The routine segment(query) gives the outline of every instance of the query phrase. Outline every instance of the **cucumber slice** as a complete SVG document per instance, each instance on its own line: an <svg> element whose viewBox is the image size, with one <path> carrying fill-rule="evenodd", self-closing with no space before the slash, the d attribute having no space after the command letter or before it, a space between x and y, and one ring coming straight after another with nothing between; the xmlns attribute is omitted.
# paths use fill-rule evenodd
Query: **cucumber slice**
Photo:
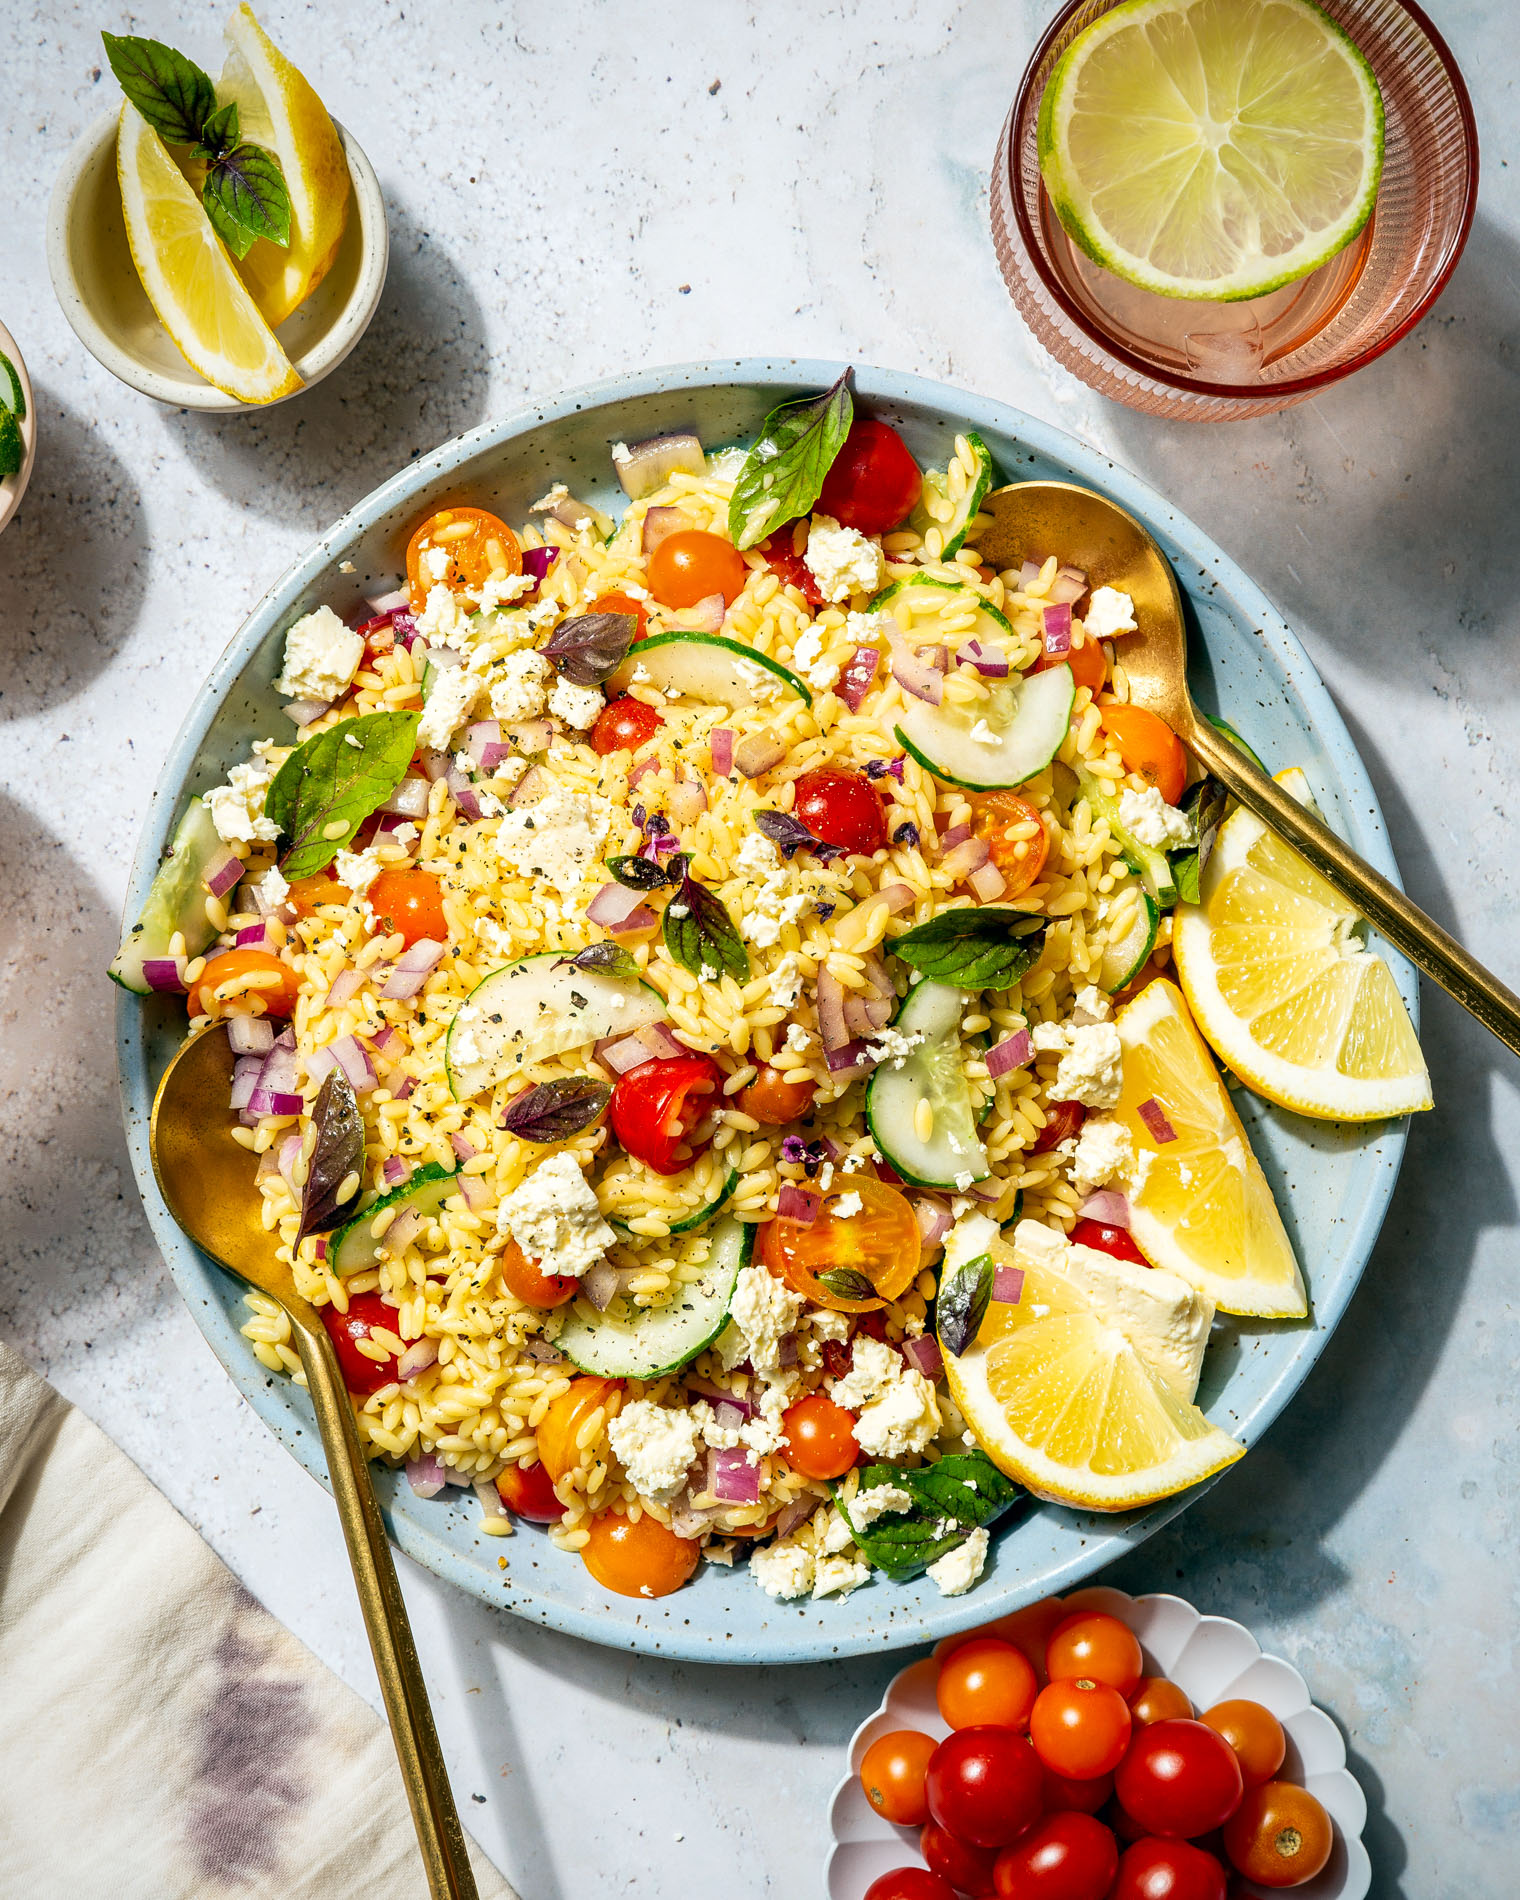
<svg viewBox="0 0 1520 1900"><path fill-rule="evenodd" d="M1021 785L1048 766L1066 737L1076 692L1070 666L1061 665L1033 675L1017 675L1005 682L991 681L991 696L968 709L910 700L894 730L899 743L938 779L974 790L1009 789ZM983 728L993 735L991 743L972 735Z"/></svg>
<svg viewBox="0 0 1520 1900"><path fill-rule="evenodd" d="M1123 824L1119 815L1119 802L1094 775L1079 765L1074 767L1081 795L1086 798L1095 818L1100 816L1106 819L1112 836L1133 870L1140 876L1146 893L1164 910L1176 903L1178 894L1173 871L1166 854L1139 841Z"/></svg>
<svg viewBox="0 0 1520 1900"><path fill-rule="evenodd" d="M204 800L193 797L174 834L169 854L155 875L140 916L125 934L108 974L120 986L140 995L151 993L143 972L144 960L169 957L169 945L176 932L184 937L187 958L197 957L213 942L216 933L206 914L205 869L224 849Z"/></svg>
<svg viewBox="0 0 1520 1900"><path fill-rule="evenodd" d="M1158 904L1147 892L1141 891L1141 903L1133 926L1123 937L1107 944L1102 957L1099 975L1100 986L1108 994L1116 993L1130 983L1152 953L1155 945L1161 913Z"/></svg>
<svg viewBox="0 0 1520 1900"><path fill-rule="evenodd" d="M688 1363L717 1337L726 1324L739 1272L751 1259L755 1228L728 1217L715 1231L709 1258L699 1280L682 1289L677 1298L664 1308L636 1311L631 1317L619 1320L595 1311L586 1301L578 1301L554 1342L581 1371L607 1377L649 1380L675 1372Z"/></svg>
<svg viewBox="0 0 1520 1900"><path fill-rule="evenodd" d="M0 403L12 411L18 421L25 419L27 412L24 390L19 373L9 357L0 350L0 373L4 386L0 386Z"/></svg>
<svg viewBox="0 0 1520 1900"><path fill-rule="evenodd" d="M965 434L979 467L960 502L950 503L948 470L929 469L924 472L921 499L909 518L908 527L923 538L932 528L942 535L940 558L949 560L964 543L968 527L995 479L995 470L991 454L982 438L969 429ZM950 505L952 511L947 521L930 514L928 506L931 502Z"/></svg>
<svg viewBox="0 0 1520 1900"><path fill-rule="evenodd" d="M684 1218L670 1225L669 1233L673 1236L696 1230L709 1223L726 1207L733 1197L740 1177L740 1170L736 1167L731 1169L715 1197L705 1205ZM608 1215L609 1224L621 1231L630 1231L628 1224Z"/></svg>
<svg viewBox="0 0 1520 1900"><path fill-rule="evenodd" d="M636 644L610 684L609 691L624 691L640 666L644 671L641 680L671 697L679 697L734 709L771 702L790 692L810 706L813 698L808 687L784 665L760 652L722 636L698 632L675 631L650 637Z"/></svg>
<svg viewBox="0 0 1520 1900"><path fill-rule="evenodd" d="M456 1173L433 1162L420 1167L404 1184L361 1205L356 1215L335 1234L328 1247L327 1263L339 1278L346 1278L376 1266L382 1241L376 1241L370 1231L373 1221L388 1208L412 1208L424 1217L432 1217L457 1188Z"/></svg>
<svg viewBox="0 0 1520 1900"><path fill-rule="evenodd" d="M975 620L970 630L942 636L946 643L959 647L975 640L990 651L1002 651L1004 641L1015 638L1013 626L1004 615L965 586L926 575L915 575L905 580L894 582L873 597L869 605L869 611L888 610L906 589L933 589L944 597L940 612L934 615L915 613L913 622L915 637L919 644L932 645L942 637L936 622L944 615L961 616L968 608L974 612Z"/></svg>
<svg viewBox="0 0 1520 1900"><path fill-rule="evenodd" d="M1271 776L1259 755L1227 721L1217 717L1208 722L1245 755L1264 775Z"/></svg>
<svg viewBox="0 0 1520 1900"><path fill-rule="evenodd" d="M909 991L891 1025L901 1033L922 1038L904 1059L889 1058L873 1072L866 1090L866 1120L879 1151L904 1180L919 1186L954 1187L957 1176L969 1173L973 1181L985 1180L991 1172L964 1071L959 1026L971 999L956 986L924 981ZM919 1101L928 1101L934 1112L933 1132L926 1142L917 1134L916 1119Z"/></svg>
<svg viewBox="0 0 1520 1900"><path fill-rule="evenodd" d="M665 1000L654 987L641 981L625 981L572 967L563 952L551 951L524 958L484 977L457 1011L447 1034L444 1062L455 1099L467 1100L527 1065L621 1032L631 1033L664 1017Z"/></svg>

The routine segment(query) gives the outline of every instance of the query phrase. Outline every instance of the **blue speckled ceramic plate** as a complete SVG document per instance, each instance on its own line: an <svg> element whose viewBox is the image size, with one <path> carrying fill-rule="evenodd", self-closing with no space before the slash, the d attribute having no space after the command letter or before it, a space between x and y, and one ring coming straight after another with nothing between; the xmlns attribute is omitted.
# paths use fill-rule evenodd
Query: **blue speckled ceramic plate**
<svg viewBox="0 0 1520 1900"><path fill-rule="evenodd" d="M411 525L447 500L481 503L515 522L554 479L612 512L622 504L610 470L609 444L688 426L710 447L749 439L776 400L831 383L838 365L806 360L735 360L649 371L594 385L465 435L406 468L337 523L267 594L210 674L172 750L150 806L127 897L134 915L187 795L219 783L256 738L290 730L272 685L290 622L325 601L348 618L363 599L395 586ZM377 1470L377 1486L391 1535L412 1558L489 1603L605 1645L707 1661L792 1662L899 1647L940 1637L1078 1583L1143 1540L1187 1505L1187 1496L1117 1519L1040 1505L995 1537L985 1581L966 1598L942 1599L933 1583L873 1581L842 1602L775 1604L739 1569L704 1568L690 1587L654 1603L609 1596L532 1526L507 1541L478 1535L474 1497L419 1501L400 1474ZM1257 588L1210 540L1143 483L1076 441L1001 404L907 375L858 369L858 398L901 431L922 464L944 464L955 433L970 424L984 436L1006 479L1059 478L1103 489L1148 525L1170 558L1195 615L1193 684L1202 704L1228 719L1273 769L1301 764L1328 819L1379 870L1397 876L1375 794L1338 713L1300 645ZM1237 1097L1305 1270L1314 1316L1302 1325L1221 1321L1208 1355L1199 1399L1213 1420L1251 1445L1301 1384L1347 1304L1382 1223L1404 1147L1404 1125L1353 1127L1305 1122L1244 1095ZM171 1220L153 1182L146 1136L155 1082L184 1029L182 1005L123 996L118 1003L119 1064L128 1136L142 1197L169 1266L214 1350L251 1405L308 1471L326 1477L305 1392L265 1372L239 1336L243 1290L188 1242ZM1390 957L1411 1013L1418 1005L1412 969Z"/></svg>

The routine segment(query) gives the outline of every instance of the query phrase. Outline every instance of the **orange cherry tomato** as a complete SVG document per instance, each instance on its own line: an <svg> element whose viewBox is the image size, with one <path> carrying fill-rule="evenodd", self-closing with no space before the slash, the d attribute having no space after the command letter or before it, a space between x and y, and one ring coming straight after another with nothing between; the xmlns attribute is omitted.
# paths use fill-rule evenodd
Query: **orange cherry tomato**
<svg viewBox="0 0 1520 1900"><path fill-rule="evenodd" d="M749 568L738 550L722 536L698 529L682 529L663 538L650 557L647 571L650 590L663 605L676 610L689 608L714 595L721 595L726 606L732 604L744 587Z"/></svg>
<svg viewBox="0 0 1520 1900"><path fill-rule="evenodd" d="M796 1402L783 1413L783 1443L788 1463L803 1476L819 1480L831 1480L842 1476L854 1466L859 1455L850 1414L822 1393L813 1393Z"/></svg>
<svg viewBox="0 0 1520 1900"><path fill-rule="evenodd" d="M351 894L347 888L340 884L331 870L324 870L306 878L293 881L289 886L284 903L299 919L311 916L319 906L329 904L346 905L350 900Z"/></svg>
<svg viewBox="0 0 1520 1900"><path fill-rule="evenodd" d="M1272 1781L1246 1791L1239 1807L1224 1825L1224 1846L1230 1861L1238 1871L1261 1886L1276 1889L1300 1885L1322 1871L1333 1848L1333 1825L1323 1805L1307 1790L1285 1781Z"/></svg>
<svg viewBox="0 0 1520 1900"><path fill-rule="evenodd" d="M922 1241L911 1204L897 1188L854 1174L823 1196L813 1222L776 1218L761 1229L761 1256L768 1269L813 1303L843 1312L866 1313L883 1307L905 1291L919 1270ZM859 1197L860 1210L844 1216L833 1211L846 1196Z"/></svg>
<svg viewBox="0 0 1520 1900"><path fill-rule="evenodd" d="M674 1593L691 1577L700 1556L697 1542L682 1538L645 1511L636 1522L621 1511L607 1511L592 1519L581 1557L592 1577L606 1589L616 1594L653 1598Z"/></svg>
<svg viewBox="0 0 1520 1900"><path fill-rule="evenodd" d="M580 1455L575 1439L597 1407L606 1407L609 1417L615 1414L621 1402L622 1389L619 1382L592 1376L576 1378L567 1390L552 1401L538 1429L538 1455L552 1481L556 1483L577 1464Z"/></svg>
<svg viewBox="0 0 1520 1900"><path fill-rule="evenodd" d="M401 933L408 947L423 939L447 944L448 929L443 906L443 892L440 880L432 873L417 867L383 869L368 887L367 900L385 934Z"/></svg>
<svg viewBox="0 0 1520 1900"><path fill-rule="evenodd" d="M1042 654L1030 671L1038 673L1060 664L1069 664L1076 686L1086 686L1094 699L1104 686L1107 678L1107 660L1101 642L1082 632L1080 639L1076 628L1072 632L1072 645L1065 654Z"/></svg>
<svg viewBox="0 0 1520 1900"><path fill-rule="evenodd" d="M1143 1677L1136 1691L1129 1699L1133 1723L1137 1729L1157 1721L1193 1718L1193 1708L1190 1699L1178 1685L1163 1677Z"/></svg>
<svg viewBox="0 0 1520 1900"><path fill-rule="evenodd" d="M933 1738L921 1732L904 1729L881 1735L869 1748L862 1760L860 1775L866 1798L877 1813L897 1826L922 1826L929 1818L925 1786L926 1770L937 1745Z"/></svg>
<svg viewBox="0 0 1520 1900"><path fill-rule="evenodd" d="M624 593L616 592L597 597L588 610L592 613L632 615L637 620L636 639L644 638L648 617L648 609L643 603Z"/></svg>
<svg viewBox="0 0 1520 1900"><path fill-rule="evenodd" d="M1217 1704L1202 1715L1201 1720L1225 1739L1237 1755L1246 1787L1251 1788L1270 1782L1278 1773L1286 1754L1286 1739L1282 1726L1274 1715L1259 1703L1243 1698Z"/></svg>
<svg viewBox="0 0 1520 1900"><path fill-rule="evenodd" d="M1100 706L1100 724L1113 740L1127 770L1137 774L1158 790L1167 804L1176 805L1184 793L1187 776L1186 752L1176 734L1159 716L1143 708L1116 703Z"/></svg>
<svg viewBox="0 0 1520 1900"><path fill-rule="evenodd" d="M1050 1681L1086 1679L1108 1684L1127 1699L1136 1689L1145 1671L1140 1644L1130 1629L1119 1618L1100 1612L1079 1612L1058 1625L1052 1634L1047 1648L1046 1671Z"/></svg>
<svg viewBox="0 0 1520 1900"><path fill-rule="evenodd" d="M288 1017L293 1014L300 989L299 975L271 951L250 946L232 949L211 958L187 999L191 1014L223 1014L231 1007L244 1008L257 995L269 1016ZM219 1000L213 993L229 984L237 986Z"/></svg>
<svg viewBox="0 0 1520 1900"><path fill-rule="evenodd" d="M514 1240L509 1238L502 1252L500 1263L501 1278L513 1296L527 1305L539 1308L554 1308L574 1298L579 1282L571 1276L544 1275L537 1264L529 1260Z"/></svg>
<svg viewBox="0 0 1520 1900"><path fill-rule="evenodd" d="M954 1650L941 1664L936 1689L939 1712L953 1730L987 1724L1025 1732L1040 1687L1033 1666L1020 1648L998 1637L984 1636Z"/></svg>
<svg viewBox="0 0 1520 1900"><path fill-rule="evenodd" d="M529 1466L517 1464L507 1466L496 1478L496 1488L503 1503L512 1514L532 1522L548 1523L557 1521L562 1517L564 1508L555 1494L553 1484L545 1467L540 1462Z"/></svg>
<svg viewBox="0 0 1520 1900"><path fill-rule="evenodd" d="M991 861L1006 882L1005 898L1019 897L1036 882L1045 864L1049 842L1038 808L1010 790L979 794L972 797L973 833L988 845Z"/></svg>
<svg viewBox="0 0 1520 1900"><path fill-rule="evenodd" d="M801 1118L811 1109L817 1085L810 1076L799 1075L793 1080L782 1072L762 1064L754 1081L739 1093L737 1105L743 1113L767 1126L779 1126Z"/></svg>
<svg viewBox="0 0 1520 1900"><path fill-rule="evenodd" d="M1042 1686L1047 1679L1045 1672L1045 1659L1050 1633L1071 1614L1061 1599L1053 1597L1032 1604L999 1621L988 1633L996 1633L1021 1648L1032 1663Z"/></svg>
<svg viewBox="0 0 1520 1900"><path fill-rule="evenodd" d="M1129 1709L1117 1690L1105 1684L1086 1679L1053 1681L1040 1692L1030 1716L1030 1738L1043 1766L1059 1775L1075 1779L1085 1779L1110 1774L1123 1760L1130 1738L1132 1724Z"/></svg>
<svg viewBox="0 0 1520 1900"><path fill-rule="evenodd" d="M496 515L472 506L442 508L419 525L409 541L406 557L407 577L413 608L420 612L432 585L443 584L453 590L479 587L496 571L511 576L522 573L521 546L512 530ZM432 569L440 563L423 558L442 552L448 563L437 576Z"/></svg>

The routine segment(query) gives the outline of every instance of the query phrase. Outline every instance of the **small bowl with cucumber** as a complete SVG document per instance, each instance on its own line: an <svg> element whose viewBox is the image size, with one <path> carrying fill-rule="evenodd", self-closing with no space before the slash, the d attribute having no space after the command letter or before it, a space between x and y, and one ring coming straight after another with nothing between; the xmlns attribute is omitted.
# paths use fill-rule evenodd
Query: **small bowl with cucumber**
<svg viewBox="0 0 1520 1900"><path fill-rule="evenodd" d="M0 533L5 529L18 510L29 480L36 454L36 420L32 388L19 347L10 332L0 324Z"/></svg>

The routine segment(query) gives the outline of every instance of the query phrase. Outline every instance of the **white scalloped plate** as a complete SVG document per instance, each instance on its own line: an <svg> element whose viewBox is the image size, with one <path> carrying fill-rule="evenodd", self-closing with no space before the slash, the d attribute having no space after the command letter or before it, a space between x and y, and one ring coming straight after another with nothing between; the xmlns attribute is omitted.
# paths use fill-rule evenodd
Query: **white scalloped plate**
<svg viewBox="0 0 1520 1900"><path fill-rule="evenodd" d="M1344 1742L1334 1722L1312 1703L1303 1677L1283 1659L1264 1655L1252 1634L1233 1620L1205 1615L1171 1594L1134 1597L1100 1585L1072 1593L1063 1600L1071 1607L1106 1611L1123 1620L1139 1637L1149 1672L1175 1680L1200 1711L1228 1698L1257 1700L1279 1718L1288 1736L1283 1776L1306 1787L1325 1807L1335 1824L1335 1844L1328 1864L1315 1879L1289 1891L1299 1900L1365 1900L1370 1884L1370 1863L1361 1839L1367 1813L1364 1792L1346 1765ZM849 1775L838 1784L830 1801L831 1848L824 1875L827 1900L861 1900L870 1884L883 1873L904 1866L923 1867L916 1829L892 1827L871 1808L860 1785L859 1767L867 1749L881 1734L912 1727L940 1739L950 1732L935 1704L937 1658L954 1637L899 1673L891 1682L880 1707L855 1731L849 1746ZM1239 1882L1239 1893L1274 1900L1246 1882Z"/></svg>

